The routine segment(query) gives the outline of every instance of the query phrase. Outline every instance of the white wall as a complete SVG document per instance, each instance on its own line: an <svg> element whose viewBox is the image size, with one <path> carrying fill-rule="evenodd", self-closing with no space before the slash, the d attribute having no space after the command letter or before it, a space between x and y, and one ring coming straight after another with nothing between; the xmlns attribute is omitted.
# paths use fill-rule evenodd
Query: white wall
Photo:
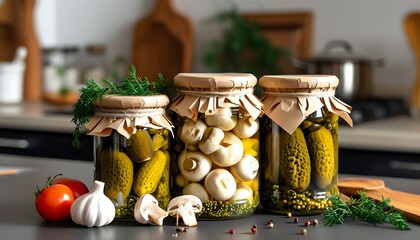
<svg viewBox="0 0 420 240"><path fill-rule="evenodd" d="M392 95L409 97L415 74L415 62L402 28L402 23L404 15L413 10L420 10L420 4L418 0L387 1L378 0L232 0L173 0L174 7L192 20L195 28L194 71L207 71L202 61L203 49L205 43L219 36L220 30L213 25L202 23L220 11L230 9L232 5L236 5L241 12L274 12L308 10L313 11L315 17L313 51L319 53L327 42L334 39L343 39L349 41L352 45L355 53L370 58L384 58L386 63L385 67L375 69L375 95ZM82 46L94 42L104 42L108 48L108 60L120 54L129 58L132 41L132 32L135 22L144 17L152 8L156 1L152 0L56 0L56 45L78 45ZM38 5L46 4L51 0L39 0ZM39 13L37 18L44 18L51 15ZM45 31L41 31L44 26L38 25L39 33L46 35Z"/></svg>

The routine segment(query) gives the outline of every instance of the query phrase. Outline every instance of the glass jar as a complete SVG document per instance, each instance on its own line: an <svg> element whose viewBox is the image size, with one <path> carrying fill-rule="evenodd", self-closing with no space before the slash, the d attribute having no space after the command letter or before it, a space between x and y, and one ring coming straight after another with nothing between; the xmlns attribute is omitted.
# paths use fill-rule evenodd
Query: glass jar
<svg viewBox="0 0 420 240"><path fill-rule="evenodd" d="M191 194L197 196L203 203L202 211L196 215L200 219L229 219L249 216L254 212L259 204L258 178L259 166L259 117L262 113L262 104L253 94L253 89L257 81L252 74L194 74L180 73L174 79L178 94L172 102L170 108L173 112L173 118L176 132L172 152L173 165L172 170L174 181L172 192L174 196Z"/></svg>
<svg viewBox="0 0 420 240"><path fill-rule="evenodd" d="M296 215L320 214L330 203L327 198L332 194L339 194L337 183L338 171L338 123L339 115L352 126L352 121L349 115L351 107L334 97L334 93L339 81L337 77L326 75L294 75L285 76L280 75L276 76L263 76L259 81L264 93L262 99L265 115L261 120L261 183L260 188L262 205L265 209L276 213L285 214L289 212Z"/></svg>
<svg viewBox="0 0 420 240"><path fill-rule="evenodd" d="M95 115L86 126L90 130L88 134L94 136L94 163L95 179L105 183L104 193L113 201L116 207L116 219L134 220L133 209L139 197L145 194L151 194L156 198L161 208L165 209L170 199L170 156L169 152L172 124L165 114L165 108L169 102L169 98L163 94L154 96L105 96L103 100L95 104Z"/></svg>

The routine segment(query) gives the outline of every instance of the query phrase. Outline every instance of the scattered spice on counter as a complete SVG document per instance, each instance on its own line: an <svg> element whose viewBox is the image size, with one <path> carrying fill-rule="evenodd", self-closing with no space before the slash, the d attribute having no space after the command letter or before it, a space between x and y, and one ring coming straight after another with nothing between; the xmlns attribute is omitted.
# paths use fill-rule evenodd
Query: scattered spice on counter
<svg viewBox="0 0 420 240"><path fill-rule="evenodd" d="M274 223L273 220L269 220L266 224L267 228L273 228L274 227Z"/></svg>
<svg viewBox="0 0 420 240"><path fill-rule="evenodd" d="M319 221L316 219L313 220L313 224L314 226L318 225Z"/></svg>
<svg viewBox="0 0 420 240"><path fill-rule="evenodd" d="M176 232L187 232L188 231L188 227L183 227L182 228L178 228L177 227Z"/></svg>
<svg viewBox="0 0 420 240"><path fill-rule="evenodd" d="M288 218L291 218L292 217L292 213L290 212L288 212L287 215Z"/></svg>
<svg viewBox="0 0 420 240"><path fill-rule="evenodd" d="M297 218L294 218L294 223L299 223L299 218L295 217Z"/></svg>
<svg viewBox="0 0 420 240"><path fill-rule="evenodd" d="M306 227L311 225L311 222L308 220L304 222L306 223L304 224L305 226Z"/></svg>
<svg viewBox="0 0 420 240"><path fill-rule="evenodd" d="M308 234L307 233L307 229L306 228L302 228L301 230L301 234L304 235Z"/></svg>
<svg viewBox="0 0 420 240"><path fill-rule="evenodd" d="M233 228L232 227L229 231L230 234L235 234L235 229Z"/></svg>

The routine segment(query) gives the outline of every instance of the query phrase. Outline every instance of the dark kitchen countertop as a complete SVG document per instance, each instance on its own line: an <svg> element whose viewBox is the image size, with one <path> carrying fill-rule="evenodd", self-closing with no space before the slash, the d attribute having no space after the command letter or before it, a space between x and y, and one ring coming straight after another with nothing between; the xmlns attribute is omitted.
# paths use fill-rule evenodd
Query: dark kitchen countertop
<svg viewBox="0 0 420 240"><path fill-rule="evenodd" d="M356 239L382 240L387 239L411 240L420 237L420 224L410 223L411 230L401 232L390 225L381 225L375 226L357 221L349 221L342 225L326 227L321 224L308 227L308 232L305 236L299 235L304 220L321 219L321 216L300 217L300 224L294 224L292 218L272 214L261 210L249 217L235 220L213 221L199 221L197 227L189 228L187 232L179 233L175 238L176 228L173 219L166 218L164 226L156 226L142 225L135 222L114 222L109 225L99 228L88 228L74 224L71 220L59 223L46 223L38 215L34 206L34 196L35 186L44 184L46 176L62 173L66 176L77 178L83 181L89 186L93 180L93 166L91 162L85 162L66 160L20 157L0 154L0 169L7 167L14 167L20 169L18 175L0 176L0 187L1 191L0 204L0 239L8 240L17 239L33 240L38 239L58 239L62 240L73 239L105 240L110 239L198 239L202 240L211 239L297 239L351 240ZM387 185L392 188L404 191L420 194L420 180L393 178L384 178ZM266 229L264 225L270 219L274 221L274 229ZM251 234L251 228L255 224L259 225L257 234ZM235 228L236 233L231 236L228 232L230 228Z"/></svg>

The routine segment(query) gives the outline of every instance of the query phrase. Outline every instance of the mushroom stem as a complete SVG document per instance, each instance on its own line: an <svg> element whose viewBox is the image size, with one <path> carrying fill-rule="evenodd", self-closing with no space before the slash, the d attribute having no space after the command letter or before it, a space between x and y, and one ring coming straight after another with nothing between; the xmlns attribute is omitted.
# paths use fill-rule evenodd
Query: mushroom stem
<svg viewBox="0 0 420 240"><path fill-rule="evenodd" d="M151 202L147 204L146 207L148 211L148 217L151 222L157 225L163 225L163 219L168 216L168 215L167 211L166 211L161 208L156 204L152 202Z"/></svg>

